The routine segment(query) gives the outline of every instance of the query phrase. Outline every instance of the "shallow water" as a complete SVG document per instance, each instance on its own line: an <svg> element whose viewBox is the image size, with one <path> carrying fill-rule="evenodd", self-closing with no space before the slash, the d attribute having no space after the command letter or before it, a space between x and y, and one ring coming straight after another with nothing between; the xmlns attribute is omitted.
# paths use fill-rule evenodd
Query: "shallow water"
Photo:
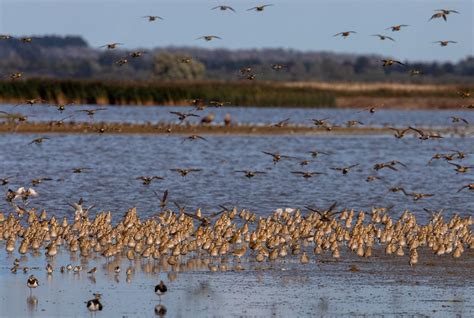
<svg viewBox="0 0 474 318"><path fill-rule="evenodd" d="M341 136L333 137L311 136L207 136L208 141L183 141L183 137L167 136L73 135L52 135L40 145L28 144L37 136L28 134L14 135L0 135L0 148L1 176L14 176L4 190L28 185L32 178L51 177L54 181L46 181L35 187L40 196L31 200L31 207L44 208L58 216L68 215L71 210L65 203L84 197L87 204L96 204L98 210L110 210L120 215L131 207L136 206L140 216L149 216L158 210L159 203L153 191L169 189L170 201L176 201L189 208L203 207L205 212L216 209L219 204L249 208L259 214L266 214L280 207L302 207L306 205L329 206L334 200L342 207L365 209L375 206L395 205L394 212L400 212L407 208L418 212L422 220L426 215L421 208L437 209L446 208L449 213L472 214L474 204L469 191L455 192L462 186L472 181L472 171L460 175L444 160L436 160L430 165L426 165L434 153L457 149L474 154L474 139L453 137L436 140L421 141L412 137L399 140L389 136ZM401 185L409 191L435 194L430 198L422 199L416 202L400 193L387 193L388 188ZM409 167L398 167L399 171L384 169L377 173L373 168L374 163L399 160ZM273 165L272 158L261 151L278 152L301 159L285 160ZM298 164L302 159L313 160L308 152L313 149L329 152L327 156L321 155L304 168ZM147 187L135 178L142 175L160 175L166 180L156 180ZM235 170L253 169L267 172L249 180ZM323 172L327 174L306 179L290 172L295 170ZM169 169L189 167L203 169L183 177ZM346 176L329 168L356 164L361 163ZM91 168L90 172L73 174L72 169L78 167ZM464 165L474 165L474 156L469 156L460 162ZM366 176L378 174L383 179L367 183ZM6 201L1 201L0 209L7 209Z"/></svg>
<svg viewBox="0 0 474 318"><path fill-rule="evenodd" d="M359 120L367 126L379 127L388 126L405 127L409 125L427 127L451 127L456 126L465 127L464 123L453 124L449 116L455 116L464 118L470 122L474 122L474 110L392 110L379 109L372 115L367 110L353 109L307 108L284 108L236 107L208 108L203 111L194 111L192 107L150 106L143 107L131 106L82 106L78 105L66 107L64 113L59 113L54 106L39 105L29 106L23 105L16 107L12 105L0 105L0 111L13 112L18 112L28 116L30 121L44 121L59 120L68 116L74 116L64 121L89 121L87 115L76 110L102 108L108 108L104 111L98 111L94 116L94 120L106 122L150 123L166 122L177 122L177 118L169 111L192 112L204 116L211 113L216 115L215 122L222 123L226 114L230 114L235 123L260 125L271 124L290 118L290 124L312 125L311 119L320 119L327 118L332 125L344 125L349 120ZM187 121L191 123L198 123L200 118L191 118Z"/></svg>

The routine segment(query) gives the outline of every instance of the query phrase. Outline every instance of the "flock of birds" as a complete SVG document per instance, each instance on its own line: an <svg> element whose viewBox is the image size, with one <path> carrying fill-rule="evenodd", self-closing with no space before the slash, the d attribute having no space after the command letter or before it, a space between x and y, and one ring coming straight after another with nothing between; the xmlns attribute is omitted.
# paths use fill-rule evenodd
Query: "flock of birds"
<svg viewBox="0 0 474 318"><path fill-rule="evenodd" d="M340 258L342 248L362 257L370 257L381 252L376 248L384 250L387 255L408 256L410 266L418 264L418 249L429 248L436 255L450 254L455 258L459 258L465 250L474 248L474 237L471 229L474 219L470 216L464 218L456 214L446 221L441 212L426 211L432 216L426 225L418 224L415 215L406 211L397 219L390 217L389 208L374 208L369 212L344 209L336 210L337 202L325 210L308 205L306 214L297 209L278 210L265 218L249 211L221 206L222 210L205 215L199 208L193 214L175 202L176 210L169 208L168 189L159 196L161 211L152 217L142 220L138 216L135 209L131 209L113 225L111 212L99 212L92 219L88 213L94 206L85 207L82 199L70 205L75 209L72 223L65 217L60 221L54 216L48 218L46 211L28 207L31 198L39 196L34 188L21 187L16 190L8 189L5 199L15 210L7 216L0 212L0 241L5 241L6 252L23 254L44 249L46 256L50 259L56 256L60 248L88 257L101 254L108 263L111 258L124 255L130 260L161 261L175 267L186 259L195 257L205 259L210 271L227 270L226 260L233 262L235 271L244 269L241 260L257 262L285 260L291 256L297 256L302 264L311 262L311 248L314 255L329 253L336 259ZM430 161L444 159L459 173L466 173L473 167L450 161L465 158L467 153L458 150L435 154ZM395 138L400 139L410 133L416 135L420 140L439 139L441 135L413 127L401 129L392 127ZM282 160L298 160L301 167L308 165L309 160L263 150L263 154L270 156L275 165ZM407 168L403 162L393 160L374 164L374 171L385 169L396 171L401 167ZM161 281L153 289L160 298L160 303L155 309L156 314L162 316L166 314L166 309L161 303L161 297L169 288ZM206 101L195 99L190 102L198 112L208 106L221 107L229 103L222 101ZM390 187L389 192L400 192L416 201L435 194L411 192L402 187ZM86 301L86 307L91 311L102 311L101 294L95 293L94 298ZM331 130L336 126L330 123L329 118L311 119L315 126ZM326 173L319 171L290 171L295 175L308 179ZM172 112L181 124L191 117L201 117L193 112ZM146 186L165 177L152 175L135 177ZM430 19L446 19L452 13L460 13L454 10L440 9ZM28 273L31 269L16 259L10 271L15 274L19 270ZM250 179L267 172L255 170L234 170ZM30 275L26 284L30 291L41 286L37 276ZM329 168L344 175L360 165L355 163L347 166ZM172 168L182 177L202 170L197 168ZM58 269L62 273L72 270L78 273L86 269L69 264ZM93 120L95 114L105 108L77 110ZM27 121L27 116L1 112L19 122ZM255 79L251 66L239 71L249 79ZM384 68L403 63L397 60L388 59L382 60ZM182 140L208 142L204 136L191 135ZM41 145L51 137L39 137L32 140L29 144ZM35 186L54 178L44 177L31 180L31 185ZM235 8L225 5L219 5L211 9L236 12ZM314 149L310 153L312 158L331 154ZM466 189L474 192L474 183L460 185L458 192ZM29 99L24 104L32 105L48 102L41 99ZM273 4L266 4L247 9L261 12ZM164 19L160 16L149 15L142 17L151 22ZM409 25L402 24L392 26L386 29L396 32ZM70 172L75 173L90 172L91 168L77 167ZM0 185L7 186L13 175L0 178ZM357 32L345 31L333 35L346 38ZM392 37L381 34L372 34L382 40L396 41ZM207 41L221 38L215 35L205 35L198 38ZM452 122L470 124L465 118L451 117ZM364 124L357 120L347 120L347 126L351 127ZM61 125L74 115L70 115L58 121L53 121L52 125ZM290 117L271 126L282 127L288 125ZM49 262L46 267L47 275L52 275L56 270ZM18 72L9 75L12 80L22 79L23 73ZM103 48L114 49L123 43L107 43ZM146 52L137 51L129 54L136 59ZM62 114L68 104L54 105ZM457 42L444 40L435 42L443 46ZM376 175L369 175L365 181L371 182L380 178ZM128 63L128 56L117 61L118 66ZM98 270L95 266L86 272L93 277ZM271 68L278 70L284 69L285 65L275 64ZM32 43L32 38L19 38L22 43ZM470 92L459 92L462 98L470 97ZM0 35L0 39L6 40L11 39L11 35ZM371 114L375 113L377 107L371 107L366 110ZM412 70L411 75L419 75L420 71ZM202 123L209 123L212 119L203 119ZM128 269L127 276L133 275L133 271ZM107 132L105 128L100 128L99 133ZM121 271L118 266L114 270L117 274ZM181 62L190 63L190 57Z"/></svg>

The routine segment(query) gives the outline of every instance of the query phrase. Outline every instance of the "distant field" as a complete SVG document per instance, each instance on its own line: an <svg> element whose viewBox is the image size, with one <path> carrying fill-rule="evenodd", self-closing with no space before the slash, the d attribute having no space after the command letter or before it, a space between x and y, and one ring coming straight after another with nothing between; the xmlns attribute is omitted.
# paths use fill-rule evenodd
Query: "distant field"
<svg viewBox="0 0 474 318"><path fill-rule="evenodd" d="M0 81L0 103L22 103L28 99L39 98L51 103L69 103L106 105L188 105L192 99L201 99L207 101L223 101L233 105L248 106L317 107L365 107L383 104L387 107L410 108L458 108L473 102L472 98L461 98L459 92L474 91L474 86L397 84L385 83L335 83L313 82L288 82L282 83L255 81L185 81L163 82L99 81L42 79L40 78L12 81Z"/></svg>

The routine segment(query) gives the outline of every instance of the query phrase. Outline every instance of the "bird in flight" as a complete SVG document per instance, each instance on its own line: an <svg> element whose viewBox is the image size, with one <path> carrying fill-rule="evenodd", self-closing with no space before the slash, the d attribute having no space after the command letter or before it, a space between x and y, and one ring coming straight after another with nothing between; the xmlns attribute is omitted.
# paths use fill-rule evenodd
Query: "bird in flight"
<svg viewBox="0 0 474 318"><path fill-rule="evenodd" d="M443 138L441 135L437 134L427 133L419 129L414 128L410 126L409 125L409 129L419 134L420 135L419 138L421 140L427 140L431 138Z"/></svg>
<svg viewBox="0 0 474 318"><path fill-rule="evenodd" d="M250 178L248 179L252 178L258 174L265 174L266 172L257 171L251 170L237 170L234 172L244 173L245 177Z"/></svg>
<svg viewBox="0 0 474 318"><path fill-rule="evenodd" d="M143 185L149 185L154 180L164 180L164 178L159 176L140 176L135 179L137 180L141 180Z"/></svg>
<svg viewBox="0 0 474 318"><path fill-rule="evenodd" d="M273 6L273 4L264 4L266 5L261 5L257 6L247 9L247 11L251 11L254 10L258 12L263 12L266 7Z"/></svg>
<svg viewBox="0 0 474 318"><path fill-rule="evenodd" d="M316 175L322 175L326 173L320 172L302 171L292 171L291 173L296 175L300 175L304 178L307 179L312 177Z"/></svg>
<svg viewBox="0 0 474 318"><path fill-rule="evenodd" d="M191 113L185 113L172 111L170 113L175 115L178 116L179 124L180 124L184 121L189 117L199 117L201 116Z"/></svg>
<svg viewBox="0 0 474 318"><path fill-rule="evenodd" d="M105 109L107 108L97 108L97 109L81 110L75 111L78 112L82 112L87 113L88 116L92 119L93 119L93 117L97 111L107 110Z"/></svg>
<svg viewBox="0 0 474 318"><path fill-rule="evenodd" d="M457 192L463 191L462 190L467 188L469 190L473 191L474 189L474 183L469 183L471 184L468 184L460 188Z"/></svg>
<svg viewBox="0 0 474 318"><path fill-rule="evenodd" d="M440 45L440 46L444 47L448 46L449 43L458 43L455 41L447 40L444 40L440 41L435 41L431 43L439 43Z"/></svg>
<svg viewBox="0 0 474 318"><path fill-rule="evenodd" d="M441 9L437 9L435 15L434 13L428 21L430 21L433 19L439 18L443 18L445 22L446 20L447 22L447 15L451 14L449 13L454 13L459 14L459 12L455 10Z"/></svg>
<svg viewBox="0 0 474 318"><path fill-rule="evenodd" d="M186 169L178 168L174 168L169 170L177 172L183 177L184 177L191 172L198 172L202 170L203 169L196 169L192 168Z"/></svg>
<svg viewBox="0 0 474 318"><path fill-rule="evenodd" d="M295 158L290 156L282 155L278 153L272 153L264 151L261 151L265 154L269 155L273 157L273 163L275 164L281 160L282 159L297 159Z"/></svg>
<svg viewBox="0 0 474 318"><path fill-rule="evenodd" d="M410 25L402 24L401 25L397 25L391 26L385 29L386 30L390 30L390 28L392 32L400 31L402 27L407 27Z"/></svg>
<svg viewBox="0 0 474 318"><path fill-rule="evenodd" d="M190 141L197 140L202 140L207 142L209 141L205 138L199 135L196 135L194 134L184 138L182 142L183 143L188 140Z"/></svg>
<svg viewBox="0 0 474 318"><path fill-rule="evenodd" d="M450 116L450 118L452 121L452 123L458 123L462 121L463 122L468 125L469 125L469 123L465 118L453 116Z"/></svg>
<svg viewBox="0 0 474 318"><path fill-rule="evenodd" d="M148 16L144 16L141 18L147 18L149 22L153 22L157 20L157 19L164 20L162 17L158 16L150 15L146 15Z"/></svg>
<svg viewBox="0 0 474 318"><path fill-rule="evenodd" d="M119 43L115 42L113 43L108 43L104 45L100 46L100 48L105 47L108 49L115 49L117 46L122 45L123 45L123 43Z"/></svg>
<svg viewBox="0 0 474 318"><path fill-rule="evenodd" d="M355 31L344 31L333 35L334 37L339 36L344 37L342 38L347 38L350 34L354 34L358 32Z"/></svg>
<svg viewBox="0 0 474 318"><path fill-rule="evenodd" d="M219 5L214 7L210 10L220 9L218 10L224 11L229 10L235 13L236 12L235 9L230 6L226 5Z"/></svg>
<svg viewBox="0 0 474 318"><path fill-rule="evenodd" d="M410 129L411 128L402 129L398 129L391 127L389 127L389 129L395 131L394 137L398 139L399 139L403 138Z"/></svg>
<svg viewBox="0 0 474 318"><path fill-rule="evenodd" d="M388 39L392 41L395 41L392 37L384 35L378 34L375 34L371 36L374 36L379 37L380 40L384 40Z"/></svg>
<svg viewBox="0 0 474 318"><path fill-rule="evenodd" d="M405 64L397 60L388 59L386 60L381 60L383 63L382 67L391 66L395 64L405 65Z"/></svg>
<svg viewBox="0 0 474 318"><path fill-rule="evenodd" d="M33 144L40 145L46 140L51 139L47 137L39 137L41 138L36 138L32 140L29 144Z"/></svg>
<svg viewBox="0 0 474 318"><path fill-rule="evenodd" d="M330 169L338 171L340 171L343 173L341 174L347 175L345 174L349 173L350 169L355 168L353 167L359 166L359 163L349 166L345 167L336 167L330 168Z"/></svg>
<svg viewBox="0 0 474 318"><path fill-rule="evenodd" d="M206 35L196 38L199 39L204 39L206 41L210 41L214 39L222 39L221 37L214 35Z"/></svg>
<svg viewBox="0 0 474 318"><path fill-rule="evenodd" d="M290 119L291 118L287 118L272 125L273 127L280 128L282 127L287 126Z"/></svg>

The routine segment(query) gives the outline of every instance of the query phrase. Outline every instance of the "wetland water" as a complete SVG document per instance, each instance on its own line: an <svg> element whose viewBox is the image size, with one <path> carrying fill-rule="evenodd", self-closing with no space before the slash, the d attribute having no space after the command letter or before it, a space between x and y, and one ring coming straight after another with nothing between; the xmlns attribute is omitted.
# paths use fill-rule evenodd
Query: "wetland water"
<svg viewBox="0 0 474 318"><path fill-rule="evenodd" d="M22 186L31 186L30 179L45 177L53 178L34 187L40 195L32 200L29 207L45 208L50 215L72 217L73 211L66 203L84 197L86 205L96 204L95 211L110 210L115 221L130 207L137 207L139 217L150 217L159 210L159 202L152 190L170 190L170 201L176 201L190 210L201 206L204 214L218 210L218 204L247 208L261 216L268 216L275 208L314 206L325 208L336 200L340 208L368 209L373 206L394 206L390 214L396 219L405 209L413 210L419 223L426 223L429 217L422 208L437 210L445 207L446 218L456 213L465 216L472 215L474 208L471 191L456 192L460 187L474 181L472 171L458 174L444 158L426 165L434 153L450 153L454 150L466 151L466 159L451 161L467 166L474 166L474 137L451 137L422 141L411 136L399 140L387 135L289 136L205 136L208 141L183 141L183 136L149 135L84 135L50 134L42 145L28 144L39 135L25 134L0 134L0 177L13 176L2 192ZM182 265L173 269L165 264L114 259L108 266L102 257L83 259L62 251L52 262L57 271L48 280L44 267L47 261L44 255L27 254L22 260L41 281L31 299L26 285L27 273L10 274L9 268L17 254L6 255L4 242L0 242L0 317L56 317L89 315L84 303L96 291L103 293L104 312L96 315L133 317L151 316L159 298L153 294L153 286L162 278L170 289L161 302L168 308L168 317L201 316L321 316L348 315L473 316L473 252L468 249L461 258L455 260L449 255L434 257L431 253L420 256L420 263L414 267L408 266L408 257L383 257L383 251L374 251L374 258L364 259L343 252L339 261L333 261L329 254L311 258L310 264L302 266L296 257L283 262L257 264L251 259L243 260L244 271L209 272L207 262L197 264L184 259ZM332 117L341 122L355 118L374 126L386 123L394 126L421 125L425 127L451 127L449 116L460 116L474 122L473 112L437 111L380 111L373 115L355 114L358 110L254 109L225 108L214 110L218 116L235 111L234 118L240 122L260 124L276 122L290 117L294 123L311 124L310 118ZM136 122L176 120L168 111L184 108L158 107L111 107L106 111L97 113L96 121ZM33 116L31 120L50 120L68 116L68 110L62 116L52 107L21 107L14 110ZM86 268L98 267L95 283L85 272L60 274L57 268L68 263L81 264ZM389 187L402 186L408 190L435 195L416 201L400 193L387 192ZM397 159L408 166L375 171L372 165ZM157 175L165 178L145 187L136 176ZM298 159L284 159L276 164L263 151L278 152ZM248 179L234 170L257 169L267 173ZM319 171L327 174L305 179L290 171ZM198 168L203 170L183 177L170 168ZM347 166L360 163L345 176L329 168ZM135 273L128 282L123 272L127 266L133 266ZM313 159L308 152L315 149L329 153ZM112 269L115 264L122 264L122 273L117 278ZM0 211L9 212L12 208L1 199ZM74 175L72 168L91 168L86 172ZM371 182L364 181L368 175L377 175L381 179ZM359 272L348 271L350 264L358 264ZM307 166L299 166L302 159L311 160ZM11 111L11 107L5 106L1 110ZM229 262L227 270L236 264Z"/></svg>

